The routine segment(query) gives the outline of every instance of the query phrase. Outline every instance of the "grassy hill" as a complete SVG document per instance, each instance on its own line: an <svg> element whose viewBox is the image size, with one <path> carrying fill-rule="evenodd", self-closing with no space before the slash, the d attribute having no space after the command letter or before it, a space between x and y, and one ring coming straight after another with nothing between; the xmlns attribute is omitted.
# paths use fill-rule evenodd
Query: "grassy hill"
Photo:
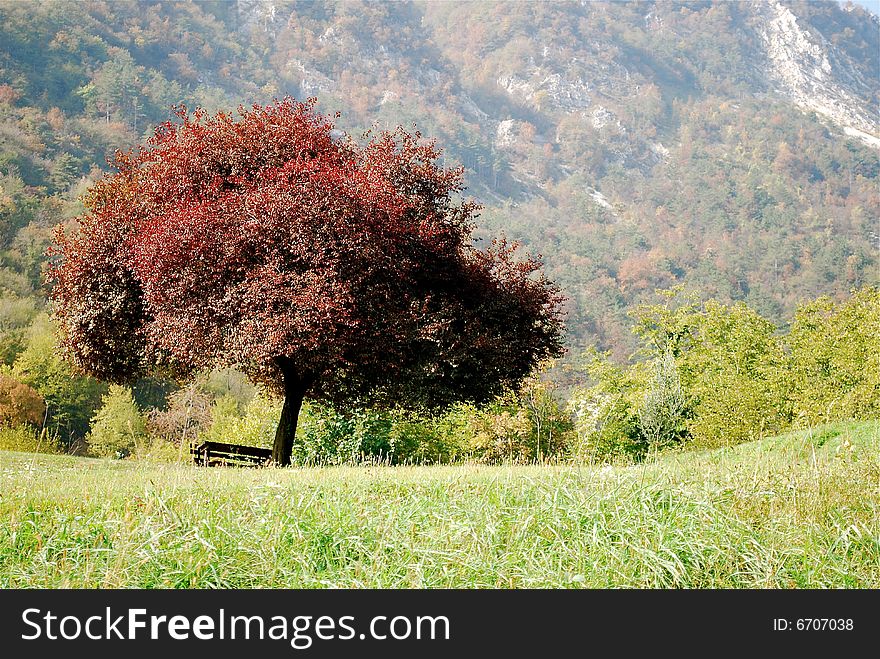
<svg viewBox="0 0 880 659"><path fill-rule="evenodd" d="M802 587L880 587L880 421L834 424L714 451L665 454L638 466L482 467L373 467L274 470L201 469L189 466L0 452L0 587Z"/></svg>

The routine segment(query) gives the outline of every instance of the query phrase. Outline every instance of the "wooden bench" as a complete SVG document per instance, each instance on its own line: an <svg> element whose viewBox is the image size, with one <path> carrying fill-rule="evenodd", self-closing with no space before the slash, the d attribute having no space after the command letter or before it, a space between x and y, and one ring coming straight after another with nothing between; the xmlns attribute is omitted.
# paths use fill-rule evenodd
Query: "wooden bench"
<svg viewBox="0 0 880 659"><path fill-rule="evenodd" d="M229 466L252 467L266 466L271 463L271 449L209 441L203 441L197 445L193 444L190 450L195 464L203 466Z"/></svg>

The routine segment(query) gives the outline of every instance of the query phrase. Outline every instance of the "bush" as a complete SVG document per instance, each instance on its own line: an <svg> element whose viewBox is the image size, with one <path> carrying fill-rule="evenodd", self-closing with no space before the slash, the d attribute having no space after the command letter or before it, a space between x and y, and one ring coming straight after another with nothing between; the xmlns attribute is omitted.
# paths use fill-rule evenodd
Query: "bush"
<svg viewBox="0 0 880 659"><path fill-rule="evenodd" d="M268 398L264 393L257 393L242 411L237 400L227 393L215 399L210 411L211 420L209 426L199 434L199 441L205 440L261 447L271 447L281 409L281 402Z"/></svg>
<svg viewBox="0 0 880 659"><path fill-rule="evenodd" d="M92 420L92 429L87 439L90 451L97 456L122 458L136 452L140 453L148 450L148 440L145 421L135 402L130 388L112 384L107 394L102 399L103 404Z"/></svg>
<svg viewBox="0 0 880 659"><path fill-rule="evenodd" d="M45 430L39 431L33 427L25 425L18 426L0 426L0 450L39 453L49 453L54 454L63 452L60 443Z"/></svg>
<svg viewBox="0 0 880 659"><path fill-rule="evenodd" d="M135 455L138 459L150 462L172 463L181 462L189 462L191 458L188 445L167 441L161 438L152 438L152 440L137 453Z"/></svg>
<svg viewBox="0 0 880 659"><path fill-rule="evenodd" d="M491 403L481 410L476 410L470 422L473 430L470 434L469 458L477 462L490 463L510 462L525 463L534 460L536 453L533 449L535 443L532 439L533 426L527 410L519 406L509 395Z"/></svg>
<svg viewBox="0 0 880 659"><path fill-rule="evenodd" d="M455 426L440 418L436 427L447 429L456 428L458 433L446 447L448 453L473 461L485 463L513 462L523 464L563 458L572 439L574 427L570 415L559 402L554 384L537 373L529 377L517 391L510 391L480 408L464 404L447 412Z"/></svg>
<svg viewBox="0 0 880 659"><path fill-rule="evenodd" d="M0 363L11 365L19 354L25 349L27 342L27 331L36 315L35 302L33 298L27 297L19 297L7 292L0 296Z"/></svg>
<svg viewBox="0 0 880 659"><path fill-rule="evenodd" d="M472 458L471 448L474 444L475 429L473 423L479 412L472 406L464 403L459 403L448 409L445 413L434 418L432 426L433 435L428 446L423 449L423 454L426 462L443 463L455 462Z"/></svg>
<svg viewBox="0 0 880 659"><path fill-rule="evenodd" d="M353 464L369 459L376 461L390 460L391 446L389 435L390 424L384 414L375 411L357 410L343 414L326 405L310 403L303 406L300 416L300 423L293 449L293 463L302 465Z"/></svg>
<svg viewBox="0 0 880 659"><path fill-rule="evenodd" d="M400 413L395 417L395 421L391 428L391 442L393 456L397 461L416 464L435 464L455 462L471 457L474 435L473 423L478 413L473 406L458 403L442 414L431 417L423 417L410 413Z"/></svg>
<svg viewBox="0 0 880 659"><path fill-rule="evenodd" d="M445 463L465 459L487 462L513 461L532 462L540 455L544 458L561 456L569 438L572 423L551 394L550 385L534 379L520 392L500 398L482 410L463 404L456 405L442 415L426 416L400 410L349 410L341 412L326 404L305 401L300 413L295 442L292 449L292 463L300 465L332 465L365 463L414 464ZM211 424L199 434L199 439L266 447L272 446L281 408L280 402L258 393L242 412L236 399L227 395L216 398L211 408Z"/></svg>
<svg viewBox="0 0 880 659"><path fill-rule="evenodd" d="M294 449L294 461L300 464L345 464L381 462L391 464L427 464L449 462L462 457L468 452L461 435L462 426L457 417L466 406L458 405L445 414L431 417L401 410L380 411L374 410L357 410L341 413L328 406L311 403L304 410Z"/></svg>

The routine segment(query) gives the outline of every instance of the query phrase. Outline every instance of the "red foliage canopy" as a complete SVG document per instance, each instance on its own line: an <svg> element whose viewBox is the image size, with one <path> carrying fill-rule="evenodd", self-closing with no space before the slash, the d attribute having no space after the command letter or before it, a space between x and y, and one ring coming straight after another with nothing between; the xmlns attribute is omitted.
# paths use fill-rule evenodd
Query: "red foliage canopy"
<svg viewBox="0 0 880 659"><path fill-rule="evenodd" d="M281 393L295 381L310 397L341 403L439 408L458 400L483 401L524 378L540 360L561 354L560 294L540 273L537 259L515 257L515 247L502 241L481 252L470 239L477 206L457 199L462 187L462 171L439 168L437 147L403 130L369 136L363 146L335 133L331 119L314 111L314 100L302 103L290 99L239 111L239 115L179 112L180 122L162 124L144 148L115 155L116 172L96 183L86 197L87 212L71 236L58 229L49 275L54 311L70 356L87 372L110 381L129 381L158 364L181 374L218 365L233 365Z"/></svg>

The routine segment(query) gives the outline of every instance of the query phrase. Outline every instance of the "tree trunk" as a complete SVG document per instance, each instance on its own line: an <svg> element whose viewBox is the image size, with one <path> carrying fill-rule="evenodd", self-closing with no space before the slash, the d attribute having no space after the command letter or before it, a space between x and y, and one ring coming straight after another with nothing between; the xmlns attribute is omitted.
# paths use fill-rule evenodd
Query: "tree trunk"
<svg viewBox="0 0 880 659"><path fill-rule="evenodd" d="M300 377L292 367L282 368L285 394L284 402L272 449L272 461L279 466L290 466L292 449L294 442L299 415L305 394L311 383L309 379Z"/></svg>

